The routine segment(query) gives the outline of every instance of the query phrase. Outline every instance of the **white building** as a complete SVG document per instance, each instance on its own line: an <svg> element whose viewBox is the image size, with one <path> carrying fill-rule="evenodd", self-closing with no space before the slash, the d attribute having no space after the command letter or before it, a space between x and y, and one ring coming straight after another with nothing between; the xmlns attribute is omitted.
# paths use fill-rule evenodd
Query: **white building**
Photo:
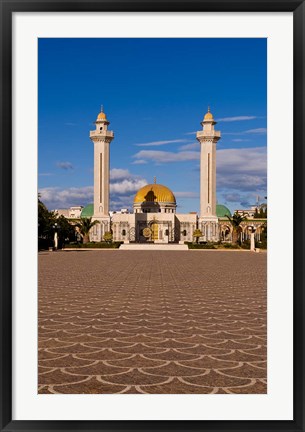
<svg viewBox="0 0 305 432"><path fill-rule="evenodd" d="M165 243L191 241L195 240L193 234L196 229L200 229L202 233L201 242L231 241L232 227L226 215L231 216L230 210L225 206L217 204L216 195L216 145L221 136L220 131L215 130L216 122L209 108L201 123L202 129L196 133L196 137L200 144L200 213L177 213L177 203L173 192L167 187L157 183L155 178L153 183L143 187L135 194L132 213L123 208L120 212L110 211L109 204L110 162L110 144L114 138L114 134L108 127L110 123L103 111L99 113L95 122L95 130L90 131L90 138L94 145L94 203L87 206L81 211L81 217L89 217L100 222L93 227L90 234L90 240L97 242L102 241L105 233L112 231L114 241ZM243 231L242 238L248 238L247 223L242 223L241 227ZM259 227L263 223L257 220L255 224Z"/></svg>
<svg viewBox="0 0 305 432"><path fill-rule="evenodd" d="M79 219L81 216L82 211L84 207L82 206L73 206L68 209L55 209L54 212L59 216L63 216L69 219Z"/></svg>
<svg viewBox="0 0 305 432"><path fill-rule="evenodd" d="M94 201L92 219L101 222L93 227L91 234L91 241L102 241L105 232L112 230L114 241L128 241L162 243L192 241L194 232L198 227L202 232L201 241L219 241L219 231L217 207L221 208L222 214L224 209L230 214L229 210L223 206L217 206L216 201L216 145L221 136L220 132L215 130L216 123L209 109L201 123L203 129L197 132L197 139L200 143L200 212L199 216L193 213L185 214L177 213L176 199L172 191L166 186L154 182L141 188L134 197L133 212L109 212L109 178L110 144L114 137L114 133L108 129L109 122L104 111L99 113L95 122L95 130L90 132L90 138L94 144Z"/></svg>

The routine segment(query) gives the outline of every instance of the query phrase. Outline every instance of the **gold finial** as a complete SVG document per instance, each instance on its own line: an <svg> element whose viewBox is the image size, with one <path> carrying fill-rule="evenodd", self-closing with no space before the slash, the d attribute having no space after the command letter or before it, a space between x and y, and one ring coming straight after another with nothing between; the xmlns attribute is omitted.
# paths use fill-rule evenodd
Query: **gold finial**
<svg viewBox="0 0 305 432"><path fill-rule="evenodd" d="M208 106L208 111L205 115L204 117L204 121L209 121L214 120L214 118L211 112L210 111L210 106Z"/></svg>
<svg viewBox="0 0 305 432"><path fill-rule="evenodd" d="M100 113L99 113L97 118L99 119L97 120L106 120L106 114L105 114L103 109L103 105L101 105L101 109Z"/></svg>
<svg viewBox="0 0 305 432"><path fill-rule="evenodd" d="M154 184L156 184L156 176L154 176Z"/></svg>

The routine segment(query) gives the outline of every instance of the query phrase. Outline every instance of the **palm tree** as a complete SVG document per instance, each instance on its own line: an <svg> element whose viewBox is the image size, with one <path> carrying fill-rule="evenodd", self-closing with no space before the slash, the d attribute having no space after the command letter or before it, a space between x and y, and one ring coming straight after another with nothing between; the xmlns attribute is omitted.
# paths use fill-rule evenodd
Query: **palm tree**
<svg viewBox="0 0 305 432"><path fill-rule="evenodd" d="M196 239L196 243L198 243L200 237L202 237L202 231L199 229L195 229L193 233L193 237L197 238Z"/></svg>
<svg viewBox="0 0 305 432"><path fill-rule="evenodd" d="M79 228L79 230L83 237L83 243L88 243L89 241L89 235L90 229L94 226L100 222L96 220L92 221L92 220L91 216L90 218L81 218L80 222L75 225Z"/></svg>
<svg viewBox="0 0 305 432"><path fill-rule="evenodd" d="M240 215L240 214L236 212L232 217L228 215L225 216L229 219L229 220L232 226L233 231L232 232L232 244L235 245L237 244L240 238L240 234L242 230L241 226L241 223L247 219L247 214Z"/></svg>

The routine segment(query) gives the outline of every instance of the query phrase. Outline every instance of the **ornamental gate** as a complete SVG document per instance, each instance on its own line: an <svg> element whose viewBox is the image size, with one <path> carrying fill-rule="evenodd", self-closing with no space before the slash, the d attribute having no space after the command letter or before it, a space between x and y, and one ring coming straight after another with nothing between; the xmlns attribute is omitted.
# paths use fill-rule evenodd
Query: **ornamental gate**
<svg viewBox="0 0 305 432"><path fill-rule="evenodd" d="M136 231L135 227L131 227L133 228L130 228L129 233L129 241L134 242L136 241Z"/></svg>

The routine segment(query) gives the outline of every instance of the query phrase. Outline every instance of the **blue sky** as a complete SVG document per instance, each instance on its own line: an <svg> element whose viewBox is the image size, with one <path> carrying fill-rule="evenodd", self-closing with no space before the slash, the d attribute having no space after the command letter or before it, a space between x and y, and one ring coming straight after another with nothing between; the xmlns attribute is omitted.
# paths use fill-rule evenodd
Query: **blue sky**
<svg viewBox="0 0 305 432"><path fill-rule="evenodd" d="M217 146L217 200L231 209L245 208L256 202L256 196L266 197L267 179L266 133L267 117L267 39L39 39L39 99L38 104L39 136L39 188L42 199L49 209L64 208L73 205L85 205L93 201L93 145L89 138L89 131L94 129L94 122L102 104L116 136L111 145L111 209L132 208L133 196L142 185L153 182L153 177L174 191L178 205L177 212L199 211L199 147L194 133L202 128L200 124L209 104L217 122L216 129L221 131L222 137Z"/></svg>

